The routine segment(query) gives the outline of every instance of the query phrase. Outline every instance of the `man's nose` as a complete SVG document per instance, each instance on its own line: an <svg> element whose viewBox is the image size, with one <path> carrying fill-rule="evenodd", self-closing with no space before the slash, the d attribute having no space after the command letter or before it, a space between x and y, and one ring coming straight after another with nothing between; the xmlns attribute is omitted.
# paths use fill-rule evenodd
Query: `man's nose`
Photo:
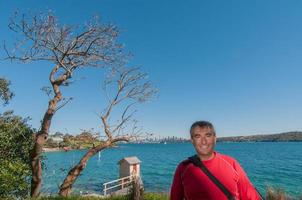
<svg viewBox="0 0 302 200"><path fill-rule="evenodd" d="M206 138L205 137L201 137L201 140L202 144L206 144L207 142Z"/></svg>

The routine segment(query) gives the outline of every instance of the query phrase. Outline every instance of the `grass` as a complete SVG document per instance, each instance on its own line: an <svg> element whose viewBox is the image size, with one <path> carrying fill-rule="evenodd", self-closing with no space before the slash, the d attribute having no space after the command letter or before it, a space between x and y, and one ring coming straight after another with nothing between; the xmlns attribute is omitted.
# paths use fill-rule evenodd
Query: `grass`
<svg viewBox="0 0 302 200"><path fill-rule="evenodd" d="M30 198L26 200L131 200L133 199L129 196L119 196L103 198L102 197L82 196L76 196L64 197L56 196L44 197L42 196L41 198L35 199ZM282 189L269 187L266 192L266 200L294 200L294 199L288 196ZM143 198L142 200L168 200L169 198L168 194L166 193L154 193L146 192L148 193L144 193ZM295 200L301 200L302 200L302 194L299 198L295 198ZM4 198L4 199L0 197L1 200L12 200L8 198Z"/></svg>
<svg viewBox="0 0 302 200"><path fill-rule="evenodd" d="M64 197L56 196L53 196L49 197L42 197L37 200L130 200L132 199L128 196L118 196L105 198L97 197L90 197L76 196ZM285 192L280 189L268 188L266 194L266 200L293 200L285 194ZM162 193L145 193L143 199L144 200L167 200L169 199L168 194ZM300 197L299 200L302 200L302 197ZM30 199L28 200L32 200L34 199Z"/></svg>
<svg viewBox="0 0 302 200"><path fill-rule="evenodd" d="M118 196L105 198L97 197L90 197L76 196L64 197L56 196L53 196L49 197L41 197L37 199L40 200L130 200L132 199L128 196ZM143 199L144 200L167 200L169 199L168 194L158 193L145 193ZM32 200L34 199L29 199Z"/></svg>

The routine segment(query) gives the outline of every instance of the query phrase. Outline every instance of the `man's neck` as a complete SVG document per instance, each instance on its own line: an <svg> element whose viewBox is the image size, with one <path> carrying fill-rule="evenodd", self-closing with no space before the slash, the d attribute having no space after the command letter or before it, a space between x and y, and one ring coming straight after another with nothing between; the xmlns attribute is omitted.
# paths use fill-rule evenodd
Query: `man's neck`
<svg viewBox="0 0 302 200"><path fill-rule="evenodd" d="M212 154L208 155L198 155L199 159L202 161L211 160L213 157L214 159L215 153L213 152Z"/></svg>

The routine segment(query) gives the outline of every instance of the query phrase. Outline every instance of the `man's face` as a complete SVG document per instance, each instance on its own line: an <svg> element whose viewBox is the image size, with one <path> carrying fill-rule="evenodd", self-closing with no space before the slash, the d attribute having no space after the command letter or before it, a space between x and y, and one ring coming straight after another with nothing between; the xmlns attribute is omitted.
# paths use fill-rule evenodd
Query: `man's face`
<svg viewBox="0 0 302 200"><path fill-rule="evenodd" d="M212 158L216 141L216 136L214 132L211 128L205 127L201 127L203 128L196 126L198 127L193 128L191 132L191 140L198 155L202 160L207 160L211 158Z"/></svg>

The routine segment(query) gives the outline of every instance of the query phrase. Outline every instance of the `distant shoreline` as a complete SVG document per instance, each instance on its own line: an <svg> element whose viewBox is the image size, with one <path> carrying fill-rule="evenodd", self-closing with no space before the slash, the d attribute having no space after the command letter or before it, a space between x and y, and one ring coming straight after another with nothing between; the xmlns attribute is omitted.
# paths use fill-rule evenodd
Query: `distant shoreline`
<svg viewBox="0 0 302 200"><path fill-rule="evenodd" d="M294 131L296 132L289 132L277 134L259 135L240 136L230 137L221 137L217 138L217 141L220 142L302 142L302 132Z"/></svg>
<svg viewBox="0 0 302 200"><path fill-rule="evenodd" d="M277 134L263 135L238 136L230 137L218 137L217 140L218 143L259 143L272 142L276 143L281 142L302 142L302 132L296 132L289 132ZM62 148L56 147L43 147L43 152L64 152L74 150L82 150L86 148L84 148L74 149L69 146L67 146ZM190 142L190 140L182 141L181 142L172 140L170 141L166 140L168 141L154 142L130 142L127 144L178 144Z"/></svg>
<svg viewBox="0 0 302 200"><path fill-rule="evenodd" d="M76 150L80 150L91 149L89 148L80 148L74 149L70 147L65 148L67 149L56 147L51 148L49 147L43 147L43 150L42 151L46 153L49 152L66 152ZM113 147L109 147L112 148L118 148L118 146L111 146Z"/></svg>
<svg viewBox="0 0 302 200"><path fill-rule="evenodd" d="M301 140L297 141L271 141L267 140L259 141L255 140L257 141L249 140L220 140L218 137L217 143L283 143L283 142L287 143L291 143L302 142ZM64 152L78 150L85 150L83 149L72 149L64 150L63 148L55 147L56 148L43 147L43 152L47 153L50 152ZM149 142L143 143L132 143L130 142L125 144L142 144L140 145L149 144L163 144L165 143L147 143ZM189 141L187 142L181 142L177 143L173 142L167 142L166 144L179 144L190 143ZM110 147L113 148L118 148L116 147Z"/></svg>

